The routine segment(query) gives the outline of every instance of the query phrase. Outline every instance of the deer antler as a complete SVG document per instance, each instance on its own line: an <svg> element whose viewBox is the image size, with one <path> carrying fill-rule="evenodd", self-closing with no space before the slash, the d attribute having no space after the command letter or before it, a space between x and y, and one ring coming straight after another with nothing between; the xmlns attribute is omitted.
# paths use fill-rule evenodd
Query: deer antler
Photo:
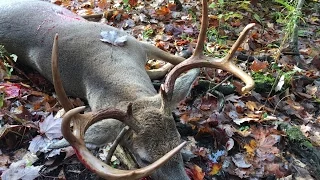
<svg viewBox="0 0 320 180"><path fill-rule="evenodd" d="M54 85L59 101L65 110L70 110L64 115L61 127L62 133L64 137L74 149L79 160L90 170L103 178L111 180L117 180L138 179L150 175L157 169L168 161L173 156L182 149L186 142L181 143L180 145L170 151L162 157L153 163L143 168L132 170L121 170L113 168L100 160L90 153L90 152L86 147L84 140L84 134L90 125L101 120L110 118L119 120L127 125L135 131L139 131L139 127L134 123L134 119L132 115L132 107L131 102L128 106L126 112L113 108L102 109L97 112L91 112L83 114L79 113L84 111L85 107L79 107L72 109L74 107L67 98L67 96L62 86L62 84L58 70L58 43L57 45L58 38L57 34L54 39L52 54L52 71L54 79ZM73 132L71 131L70 126L71 120L73 120Z"/></svg>
<svg viewBox="0 0 320 180"><path fill-rule="evenodd" d="M166 96L165 101L171 101L175 81L180 74L190 69L195 68L205 67L214 68L219 68L228 71L245 82L246 86L242 88L242 92L247 92L251 90L254 86L254 82L251 76L250 76L230 61L231 59L238 48L241 45L249 31L256 24L252 23L247 25L241 33L239 37L225 57L220 59L207 57L203 55L203 49L208 23L208 19L207 0L202 0L203 7L202 8L202 21L201 28L194 54L189 58L176 66L170 71L166 79L164 86L162 86L162 92L166 94L161 96Z"/></svg>
<svg viewBox="0 0 320 180"><path fill-rule="evenodd" d="M53 80L54 88L59 102L62 106L66 112L74 108L73 104L69 101L67 96L66 94L64 89L61 81L60 74L58 71L58 34L56 34L54 38L54 41L52 51L52 58L51 65Z"/></svg>

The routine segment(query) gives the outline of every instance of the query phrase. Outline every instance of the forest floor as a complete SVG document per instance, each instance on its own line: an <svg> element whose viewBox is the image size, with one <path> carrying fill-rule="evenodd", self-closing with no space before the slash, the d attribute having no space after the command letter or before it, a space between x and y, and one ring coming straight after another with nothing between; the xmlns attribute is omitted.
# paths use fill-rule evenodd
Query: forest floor
<svg viewBox="0 0 320 180"><path fill-rule="evenodd" d="M202 69L188 97L180 103L174 112L180 134L189 143L183 150L186 170L192 180L212 179L320 179L320 1L306 1L299 18L299 54L292 52L288 45L292 31L292 17L296 11L294 1L277 0L273 1L220 1L209 1L209 25L203 54L212 57L224 57L245 26L250 23L257 23L239 50L234 59L238 66L252 76L256 84L254 90L246 94L241 94L240 90L243 85L240 80L232 76L228 72L215 69ZM52 85L36 72L22 70L2 62L1 66L0 125L0 174L4 172L15 173L21 177L44 179L56 178L65 179L68 173L68 179L87 179L96 177L78 163L74 166L67 166L75 161L74 153L71 147L48 152L42 149L53 139L59 138L60 121L54 120L52 114L58 112L61 108L53 94ZM165 51L188 58L196 44L200 26L201 10L201 2L193 0L184 0L182 4L162 1L142 1L136 0L107 2L102 0L96 3L92 1L79 3L72 1L63 1L55 0L54 3L61 5L90 20L98 21L123 29L141 41L146 41ZM145 69L157 69L165 63L151 59ZM78 106L84 104L81 100L74 98L73 103ZM154 84L157 88L164 80L156 80ZM298 57L300 61L298 66L294 57ZM1 59L8 60L5 54Z"/></svg>

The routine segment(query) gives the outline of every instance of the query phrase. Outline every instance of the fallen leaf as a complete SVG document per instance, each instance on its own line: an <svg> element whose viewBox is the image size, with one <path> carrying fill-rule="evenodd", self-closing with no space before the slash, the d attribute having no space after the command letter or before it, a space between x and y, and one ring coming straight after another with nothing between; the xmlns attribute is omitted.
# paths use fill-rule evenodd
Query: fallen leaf
<svg viewBox="0 0 320 180"><path fill-rule="evenodd" d="M247 174L247 171L244 169L240 168L236 168L235 171L236 175L240 177L241 179L249 177Z"/></svg>
<svg viewBox="0 0 320 180"><path fill-rule="evenodd" d="M156 14L159 15L165 16L169 14L170 12L169 8L165 6L161 6L157 11L156 9Z"/></svg>
<svg viewBox="0 0 320 180"><path fill-rule="evenodd" d="M127 3L129 3L131 7L135 7L137 5L138 1L139 0L129 0L129 2Z"/></svg>
<svg viewBox="0 0 320 180"><path fill-rule="evenodd" d="M5 167L9 165L10 163L11 165L11 162L10 157L4 154L1 154L0 157L0 167Z"/></svg>
<svg viewBox="0 0 320 180"><path fill-rule="evenodd" d="M246 162L245 159L245 155L241 153L237 153L239 154L235 154L232 158L232 160L237 167L242 168L248 168L252 166L251 164Z"/></svg>
<svg viewBox="0 0 320 180"><path fill-rule="evenodd" d="M202 168L198 167L200 166L194 165L191 169L192 173L192 176L193 180L203 180L204 178L205 173L203 171L202 173Z"/></svg>
<svg viewBox="0 0 320 180"><path fill-rule="evenodd" d="M39 172L42 166L33 166L28 164L30 163L26 160L21 160L16 162L15 162L10 165L9 169L6 170L2 173L1 178L3 180L16 180L14 179L29 180L34 179L39 176Z"/></svg>
<svg viewBox="0 0 320 180"><path fill-rule="evenodd" d="M210 172L209 173L210 175L214 175L218 174L222 167L223 166L219 163L214 163Z"/></svg>
<svg viewBox="0 0 320 180"><path fill-rule="evenodd" d="M254 121L258 121L260 120L256 118L252 118L246 117L245 118L241 118L235 119L232 121L238 125L240 125L245 122Z"/></svg>
<svg viewBox="0 0 320 180"><path fill-rule="evenodd" d="M36 154L38 152L42 152L43 149L44 151L50 142L50 140L48 138L38 135L32 139L28 148L28 149L31 153Z"/></svg>
<svg viewBox="0 0 320 180"><path fill-rule="evenodd" d="M277 92L281 90L285 82L284 75L282 75L279 80L277 86L275 88L276 93Z"/></svg>
<svg viewBox="0 0 320 180"><path fill-rule="evenodd" d="M253 72L258 72L266 69L268 66L269 65L267 61L262 62L258 60L254 60L251 66L250 65L251 70L255 71Z"/></svg>
<svg viewBox="0 0 320 180"><path fill-rule="evenodd" d="M246 107L252 111L254 111L256 109L257 111L258 107L257 104L255 102L251 101L247 101L246 103Z"/></svg>
<svg viewBox="0 0 320 180"><path fill-rule="evenodd" d="M227 151L231 150L234 146L234 140L231 138L230 137L226 144L226 147Z"/></svg>
<svg viewBox="0 0 320 180"><path fill-rule="evenodd" d="M267 163L265 166L266 173L267 171L269 174L273 174L274 175L278 178L284 177L288 172L287 173L285 168L282 168L282 165L277 163Z"/></svg>
<svg viewBox="0 0 320 180"><path fill-rule="evenodd" d="M99 34L102 36L102 39L99 39L103 42L109 43L116 46L124 46L126 41L127 41L127 35L121 36L119 38L118 32L116 31L103 31Z"/></svg>
<svg viewBox="0 0 320 180"><path fill-rule="evenodd" d="M313 86L309 84L306 86L306 93L312 96L314 96L318 90L318 86Z"/></svg>
<svg viewBox="0 0 320 180"><path fill-rule="evenodd" d="M45 118L42 122L39 122L40 133L43 134L45 134L47 138L51 140L56 138L60 138L62 137L61 128L62 118L57 118L55 119L51 113L50 115Z"/></svg>
<svg viewBox="0 0 320 180"><path fill-rule="evenodd" d="M253 157L255 154L255 152L257 145L255 140L250 140L250 141L249 143L244 145L244 149L245 147L247 154L250 156L248 157Z"/></svg>
<svg viewBox="0 0 320 180"><path fill-rule="evenodd" d="M2 89L5 93L5 99L9 99L19 97L22 93L23 86L22 88L21 84L16 83L12 83L8 82L9 83L0 83L0 89Z"/></svg>

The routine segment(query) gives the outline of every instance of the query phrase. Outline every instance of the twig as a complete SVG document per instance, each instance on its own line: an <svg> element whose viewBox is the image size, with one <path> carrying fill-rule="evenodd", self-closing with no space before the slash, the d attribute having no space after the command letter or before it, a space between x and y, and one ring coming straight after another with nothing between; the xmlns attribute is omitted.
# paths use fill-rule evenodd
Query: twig
<svg viewBox="0 0 320 180"><path fill-rule="evenodd" d="M233 75L229 75L229 76L216 85L214 87L209 89L208 91L214 90L230 79L232 76L233 78Z"/></svg>
<svg viewBox="0 0 320 180"><path fill-rule="evenodd" d="M82 18L87 19L101 19L103 16L103 14L95 14L91 15L85 15L81 16Z"/></svg>
<svg viewBox="0 0 320 180"><path fill-rule="evenodd" d="M113 155L115 150L116 150L116 148L123 137L125 135L129 129L129 127L127 126L125 126L118 135L115 140L111 146L111 147L106 158L106 164L110 164L112 156Z"/></svg>

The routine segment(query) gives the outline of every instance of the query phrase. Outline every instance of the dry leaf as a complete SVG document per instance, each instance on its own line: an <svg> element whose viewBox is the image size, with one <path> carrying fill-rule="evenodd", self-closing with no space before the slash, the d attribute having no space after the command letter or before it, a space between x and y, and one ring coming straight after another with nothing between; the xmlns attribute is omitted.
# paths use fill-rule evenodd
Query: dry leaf
<svg viewBox="0 0 320 180"><path fill-rule="evenodd" d="M236 155L232 157L232 160L237 167L242 168L248 168L252 166L252 164L248 163L245 161L245 157L244 154L239 153L237 154Z"/></svg>
<svg viewBox="0 0 320 180"><path fill-rule="evenodd" d="M254 109L258 110L258 108L255 102L251 101L247 101L249 102L246 102L246 107L252 111L256 110Z"/></svg>
<svg viewBox="0 0 320 180"><path fill-rule="evenodd" d="M215 175L219 172L222 167L223 166L219 163L214 163L210 172L208 173L211 175Z"/></svg>
<svg viewBox="0 0 320 180"><path fill-rule="evenodd" d="M129 0L129 3L131 7L135 7L137 5L138 1L139 0Z"/></svg>
<svg viewBox="0 0 320 180"><path fill-rule="evenodd" d="M244 149L245 147L247 154L250 156L248 157L253 157L255 154L255 152L257 145L255 140L250 140L249 144L244 145Z"/></svg>
<svg viewBox="0 0 320 180"><path fill-rule="evenodd" d="M251 70L253 70L255 72L261 71L267 68L269 64L268 63L267 61L262 62L258 60L254 60L251 66L250 65Z"/></svg>
<svg viewBox="0 0 320 180"><path fill-rule="evenodd" d="M191 168L192 174L192 176L193 180L203 180L204 178L205 173L203 172L202 171L202 170L199 166L195 165Z"/></svg>
<svg viewBox="0 0 320 180"><path fill-rule="evenodd" d="M170 12L169 8L165 6L160 7L157 11L156 9L156 14L159 15L165 16L169 14Z"/></svg>
<svg viewBox="0 0 320 180"><path fill-rule="evenodd" d="M39 122L39 126L40 132L41 134L45 134L47 138L51 140L56 138L60 138L62 137L61 128L62 118L59 118L55 119L51 113L49 116L45 118L42 122Z"/></svg>

